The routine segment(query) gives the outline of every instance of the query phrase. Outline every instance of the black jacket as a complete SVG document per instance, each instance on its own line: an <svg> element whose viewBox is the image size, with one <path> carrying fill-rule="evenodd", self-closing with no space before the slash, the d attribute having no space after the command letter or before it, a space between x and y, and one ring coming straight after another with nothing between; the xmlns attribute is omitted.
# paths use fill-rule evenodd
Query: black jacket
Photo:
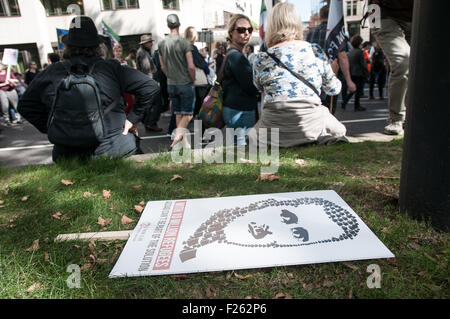
<svg viewBox="0 0 450 319"><path fill-rule="evenodd" d="M364 57L364 51L359 48L355 48L350 51L350 52L348 56L350 67L350 72L352 77L363 77L367 79L369 75L367 64Z"/></svg>
<svg viewBox="0 0 450 319"><path fill-rule="evenodd" d="M397 19L408 22L412 22L412 18L414 5L414 0L370 0L369 4L376 4L380 6L381 10L381 18L392 18Z"/></svg>
<svg viewBox="0 0 450 319"><path fill-rule="evenodd" d="M107 132L107 137L121 134L126 119L135 124L140 122L146 108L152 107L153 100L159 91L159 87L157 83L142 73L127 66L121 66L119 62L115 60L104 60L100 58L91 58L81 57L80 59L89 65L95 62L97 62L92 74L98 85L101 97L101 101L104 109L111 105L113 101L121 101L114 109L105 115L105 124ZM38 74L27 89L18 104L18 112L42 133L47 133L47 124L48 118L58 85L67 73L62 63L58 62L49 66L48 68ZM122 95L123 91L134 95L136 99L135 105L127 117L124 110L125 104Z"/></svg>

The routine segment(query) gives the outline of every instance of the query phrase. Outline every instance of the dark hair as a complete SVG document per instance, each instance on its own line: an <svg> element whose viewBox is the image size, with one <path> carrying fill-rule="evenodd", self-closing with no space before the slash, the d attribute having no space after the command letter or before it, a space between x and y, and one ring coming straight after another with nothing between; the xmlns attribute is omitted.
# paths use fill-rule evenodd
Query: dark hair
<svg viewBox="0 0 450 319"><path fill-rule="evenodd" d="M47 57L48 57L48 58L51 62L52 63L56 63L60 61L60 56L56 53L49 53Z"/></svg>
<svg viewBox="0 0 450 319"><path fill-rule="evenodd" d="M351 39L350 42L354 49L355 48L359 48L361 45L363 41L362 37L361 36L357 34L358 35L354 35Z"/></svg>
<svg viewBox="0 0 450 319"><path fill-rule="evenodd" d="M329 5L326 5L320 9L319 13L319 17L323 20L327 20L329 15Z"/></svg>
<svg viewBox="0 0 450 319"><path fill-rule="evenodd" d="M249 50L252 52L254 52L254 46L250 44L247 44L247 47L251 49Z"/></svg>
<svg viewBox="0 0 450 319"><path fill-rule="evenodd" d="M372 44L368 41L365 42L364 43L363 42L362 47L365 47Z"/></svg>
<svg viewBox="0 0 450 319"><path fill-rule="evenodd" d="M63 59L69 59L76 56L95 57L103 57L104 53L100 46L92 47L87 47L85 48L68 46L66 45L63 55Z"/></svg>
<svg viewBox="0 0 450 319"><path fill-rule="evenodd" d="M131 49L129 52L130 55L132 53L135 54L137 53L137 50L135 49Z"/></svg>

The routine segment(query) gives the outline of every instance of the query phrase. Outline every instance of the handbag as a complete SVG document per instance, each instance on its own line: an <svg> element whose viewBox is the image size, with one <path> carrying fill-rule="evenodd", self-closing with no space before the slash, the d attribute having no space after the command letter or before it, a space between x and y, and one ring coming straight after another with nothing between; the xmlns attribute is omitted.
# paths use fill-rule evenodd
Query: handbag
<svg viewBox="0 0 450 319"><path fill-rule="evenodd" d="M196 67L195 70L195 79L194 86L206 86L208 85L208 81L205 72L200 68Z"/></svg>
<svg viewBox="0 0 450 319"><path fill-rule="evenodd" d="M223 89L220 83L221 83L227 59L229 54L236 49L231 49L225 57L220 70L218 74L217 80L212 87L204 99L201 107L199 113L199 118L202 120L204 127L209 128L215 127L220 129L225 126L222 116L223 102Z"/></svg>

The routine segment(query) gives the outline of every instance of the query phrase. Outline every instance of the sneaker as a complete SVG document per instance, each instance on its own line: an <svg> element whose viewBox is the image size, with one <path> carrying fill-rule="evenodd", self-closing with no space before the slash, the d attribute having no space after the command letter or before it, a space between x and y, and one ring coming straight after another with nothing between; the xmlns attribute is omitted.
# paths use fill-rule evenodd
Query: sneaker
<svg viewBox="0 0 450 319"><path fill-rule="evenodd" d="M402 121L398 121L392 122L390 121L386 127L384 129L384 134L391 135L396 135L403 136L404 134L403 124Z"/></svg>

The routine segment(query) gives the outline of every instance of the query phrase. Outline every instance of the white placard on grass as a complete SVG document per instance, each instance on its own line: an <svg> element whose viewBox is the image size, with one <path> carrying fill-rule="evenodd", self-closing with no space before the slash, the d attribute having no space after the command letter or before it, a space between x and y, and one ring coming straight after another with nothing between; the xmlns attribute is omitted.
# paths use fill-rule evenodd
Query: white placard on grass
<svg viewBox="0 0 450 319"><path fill-rule="evenodd" d="M110 274L110 278L177 274L245 269L333 262L361 260L395 257L336 192L331 191L302 192L200 199L156 201L148 203L138 223Z"/></svg>

